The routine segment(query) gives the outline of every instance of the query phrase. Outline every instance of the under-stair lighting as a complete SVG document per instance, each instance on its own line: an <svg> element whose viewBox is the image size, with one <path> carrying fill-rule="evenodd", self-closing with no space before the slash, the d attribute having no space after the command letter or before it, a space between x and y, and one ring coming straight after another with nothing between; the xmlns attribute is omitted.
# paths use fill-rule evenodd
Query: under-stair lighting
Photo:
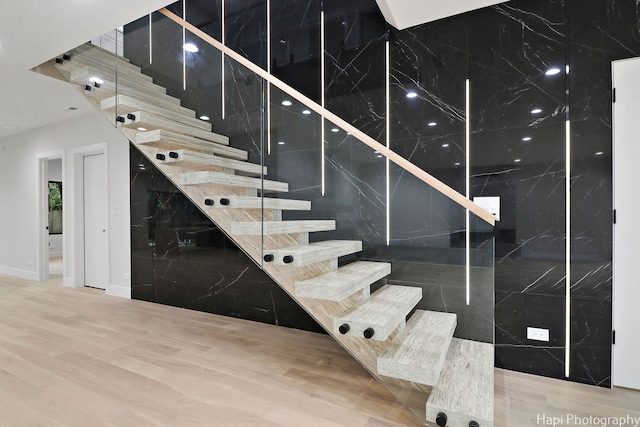
<svg viewBox="0 0 640 427"><path fill-rule="evenodd" d="M337 128L333 128L332 127L331 132L335 133L339 132L339 129Z"/></svg>
<svg viewBox="0 0 640 427"><path fill-rule="evenodd" d="M282 100L282 105L285 106L291 106L292 104L292 102L288 100L284 100L283 102Z"/></svg>
<svg viewBox="0 0 640 427"><path fill-rule="evenodd" d="M515 159L514 162L516 163L520 163L521 161L521 159Z"/></svg>
<svg viewBox="0 0 640 427"><path fill-rule="evenodd" d="M415 91L411 91L406 94L407 99L408 98L411 99L417 97L418 95Z"/></svg>
<svg viewBox="0 0 640 427"><path fill-rule="evenodd" d="M525 136L527 137L523 137L522 140L523 141L527 142L532 140L533 139L529 136Z"/></svg>
<svg viewBox="0 0 640 427"><path fill-rule="evenodd" d="M442 143L442 148L448 148L449 146L449 144L448 143L444 143L443 145Z"/></svg>
<svg viewBox="0 0 640 427"><path fill-rule="evenodd" d="M560 73L561 71L561 69L556 67L555 67L548 69L545 73L545 75L550 76L556 75Z"/></svg>
<svg viewBox="0 0 640 427"><path fill-rule="evenodd" d="M210 120L210 117L206 115L202 115L198 118L200 118L200 120L206 121Z"/></svg>
<svg viewBox="0 0 640 427"><path fill-rule="evenodd" d="M100 84L104 84L104 82L103 80L99 78L94 76L89 79L91 82Z"/></svg>
<svg viewBox="0 0 640 427"><path fill-rule="evenodd" d="M280 141L279 140L278 145L285 145L285 142L284 141Z"/></svg>
<svg viewBox="0 0 640 427"><path fill-rule="evenodd" d="M535 108L531 110L532 115L533 114L537 114L542 113L542 109L538 108Z"/></svg>
<svg viewBox="0 0 640 427"><path fill-rule="evenodd" d="M437 123L435 122L429 122L428 125L429 127L433 127L437 125Z"/></svg>
<svg viewBox="0 0 640 427"><path fill-rule="evenodd" d="M139 131L143 131L141 132L147 131L147 129L143 127L138 127L137 130Z"/></svg>
<svg viewBox="0 0 640 427"><path fill-rule="evenodd" d="M199 49L195 44L191 43L185 43L183 47L185 51L192 53L195 53L199 51Z"/></svg>
<svg viewBox="0 0 640 427"><path fill-rule="evenodd" d="M306 115L310 115L311 113L311 111L309 110L304 110L303 109L302 114Z"/></svg>
<svg viewBox="0 0 640 427"><path fill-rule="evenodd" d="M603 151L599 151L595 153L596 156L600 156L604 154L604 153Z"/></svg>
<svg viewBox="0 0 640 427"><path fill-rule="evenodd" d="M379 158L383 158L383 156L382 155L378 155L375 157Z"/></svg>
<svg viewBox="0 0 640 427"><path fill-rule="evenodd" d="M455 161L454 166L460 166L461 163L460 162L456 162Z"/></svg>

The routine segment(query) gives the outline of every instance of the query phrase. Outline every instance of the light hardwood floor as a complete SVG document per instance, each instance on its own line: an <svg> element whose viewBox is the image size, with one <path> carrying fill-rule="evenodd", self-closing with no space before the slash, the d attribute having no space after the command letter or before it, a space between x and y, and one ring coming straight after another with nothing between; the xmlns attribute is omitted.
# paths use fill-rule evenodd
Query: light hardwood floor
<svg viewBox="0 0 640 427"><path fill-rule="evenodd" d="M95 289L63 289L59 278L38 283L0 276L0 426L367 426L420 426L402 406L337 344L327 336L142 302L110 297ZM611 390L520 374L496 369L496 426L536 426L537 413L558 417L570 414L585 416L640 416L640 392L619 389Z"/></svg>

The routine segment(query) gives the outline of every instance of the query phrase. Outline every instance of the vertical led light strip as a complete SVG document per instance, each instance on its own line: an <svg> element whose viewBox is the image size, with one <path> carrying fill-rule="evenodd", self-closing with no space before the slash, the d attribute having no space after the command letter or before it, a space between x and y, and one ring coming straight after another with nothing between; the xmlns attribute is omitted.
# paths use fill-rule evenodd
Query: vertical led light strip
<svg viewBox="0 0 640 427"><path fill-rule="evenodd" d="M571 277L570 273L571 249L570 239L571 225L571 195L570 190L571 170L570 166L571 154L571 124L569 120L566 121L565 150L566 154L565 165L566 174L565 181L566 213L565 211L566 221L565 255L566 259L565 267L566 269L565 294L566 302L565 325L565 375L568 379L570 375L570 358L571 336L570 310L571 308Z"/></svg>
<svg viewBox="0 0 640 427"><path fill-rule="evenodd" d="M152 28L152 14L149 14L149 64L151 65L153 62L153 51L152 46L153 48Z"/></svg>
<svg viewBox="0 0 640 427"><path fill-rule="evenodd" d="M470 80L466 78L465 91L466 113L465 119L466 121L465 138L466 155L465 166L466 198L470 199ZM469 209L466 209L466 243L465 247L466 257L466 304L470 306L470 213Z"/></svg>
<svg viewBox="0 0 640 427"><path fill-rule="evenodd" d="M185 48L186 40L186 28L182 26L183 44L183 49L182 47L183 55L183 90L187 91L186 90L186 52ZM183 0L183 13L182 15L184 20L186 21L186 0Z"/></svg>
<svg viewBox="0 0 640 427"><path fill-rule="evenodd" d="M391 109L390 90L390 43L387 39L385 47L386 79L385 85L386 107L386 147L390 149L390 128L391 124L390 113ZM388 158L386 158L386 241L387 247L390 243L390 205L391 201L390 192L390 162Z"/></svg>
<svg viewBox="0 0 640 427"><path fill-rule="evenodd" d="M320 52L321 58L321 103L323 110L325 107L325 16L324 11L321 11L321 48ZM325 119L323 115L321 118L321 133L320 137L321 141L321 195L325 196L325 123Z"/></svg>
<svg viewBox="0 0 640 427"><path fill-rule="evenodd" d="M225 112L225 56L224 52L221 52L221 117L224 121L226 115ZM225 0L222 0L221 5L221 39L222 45L226 46L225 35L225 27L226 15Z"/></svg>
<svg viewBox="0 0 640 427"><path fill-rule="evenodd" d="M267 10L266 13L267 17L266 18L266 33L267 71L270 75L271 73L271 22L270 15L271 11L270 0L266 0L266 6ZM269 81L266 82L267 96L267 104L266 108L267 120L267 142L268 154L271 154L271 98L270 83Z"/></svg>

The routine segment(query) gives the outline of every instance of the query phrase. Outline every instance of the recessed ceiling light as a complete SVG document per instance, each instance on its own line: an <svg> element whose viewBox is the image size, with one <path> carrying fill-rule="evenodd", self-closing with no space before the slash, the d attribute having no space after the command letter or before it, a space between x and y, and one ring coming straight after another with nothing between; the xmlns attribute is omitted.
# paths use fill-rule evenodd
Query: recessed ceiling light
<svg viewBox="0 0 640 427"><path fill-rule="evenodd" d="M429 121L428 126L433 127L437 125L437 123L435 122L430 122Z"/></svg>
<svg viewBox="0 0 640 427"><path fill-rule="evenodd" d="M93 83L104 84L104 81L101 79L97 77L94 76L89 79Z"/></svg>
<svg viewBox="0 0 640 427"><path fill-rule="evenodd" d="M545 75L550 76L556 75L560 73L561 71L561 69L556 67L555 67L548 69L545 73Z"/></svg>
<svg viewBox="0 0 640 427"><path fill-rule="evenodd" d="M515 159L514 162L517 163L521 162L521 159Z"/></svg>
<svg viewBox="0 0 640 427"><path fill-rule="evenodd" d="M454 166L460 166L460 162L456 162L455 161Z"/></svg>
<svg viewBox="0 0 640 427"><path fill-rule="evenodd" d="M442 145L443 148L448 148L449 146L449 144L447 143L445 143L443 144Z"/></svg>
<svg viewBox="0 0 640 427"><path fill-rule="evenodd" d="M523 141L530 141L533 139L529 136L525 136L527 137L523 137L522 140Z"/></svg>
<svg viewBox="0 0 640 427"><path fill-rule="evenodd" d="M538 114L542 112L542 109L538 108L535 108L531 110L531 113L534 114Z"/></svg>
<svg viewBox="0 0 640 427"><path fill-rule="evenodd" d="M605 154L601 151L599 151L594 154L597 156L599 156Z"/></svg>
<svg viewBox="0 0 640 427"><path fill-rule="evenodd" d="M332 132L336 133L340 131L339 130L338 128L332 128L331 131Z"/></svg>
<svg viewBox="0 0 640 427"><path fill-rule="evenodd" d="M191 43L185 43L183 47L185 51L192 53L195 53L199 51L199 49L195 44Z"/></svg>
<svg viewBox="0 0 640 427"><path fill-rule="evenodd" d="M406 94L406 97L411 99L417 97L418 95L415 91L411 91Z"/></svg>
<svg viewBox="0 0 640 427"><path fill-rule="evenodd" d="M137 129L138 131L142 131L143 132L147 130L146 128L142 127L138 127Z"/></svg>
<svg viewBox="0 0 640 427"><path fill-rule="evenodd" d="M285 142L284 141L280 141L279 140L278 145L285 145Z"/></svg>
<svg viewBox="0 0 640 427"><path fill-rule="evenodd" d="M292 104L292 102L288 100L284 100L283 102L282 100L282 105L285 106L291 106Z"/></svg>
<svg viewBox="0 0 640 427"><path fill-rule="evenodd" d="M309 110L304 110L303 109L302 114L306 115L310 115L311 113L311 111Z"/></svg>
<svg viewBox="0 0 640 427"><path fill-rule="evenodd" d="M206 121L210 120L210 117L206 115L201 115L199 118L202 120Z"/></svg>

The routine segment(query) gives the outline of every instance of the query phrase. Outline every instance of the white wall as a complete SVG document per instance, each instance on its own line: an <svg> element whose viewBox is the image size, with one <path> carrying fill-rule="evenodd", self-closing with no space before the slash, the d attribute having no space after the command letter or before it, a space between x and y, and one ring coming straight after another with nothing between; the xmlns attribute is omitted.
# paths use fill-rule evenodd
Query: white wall
<svg viewBox="0 0 640 427"><path fill-rule="evenodd" d="M70 120L0 139L0 237L0 273L37 281L37 253L38 249L37 194L38 154L64 149L65 171L63 201L69 209L68 199L75 180L71 172L72 150L94 144L107 143L109 219L109 256L110 261L108 293L130 297L130 237L129 182L129 148L127 140L96 111L86 115ZM76 270L73 257L74 225L66 220L68 209L65 213L64 235L65 253L64 267L65 275L64 282L68 285L76 285L83 279L74 276Z"/></svg>
<svg viewBox="0 0 640 427"><path fill-rule="evenodd" d="M49 258L59 257L63 257L63 234L49 234ZM52 159L48 161L48 181L64 182L62 172L62 159ZM63 194L64 192L64 184L63 186Z"/></svg>

